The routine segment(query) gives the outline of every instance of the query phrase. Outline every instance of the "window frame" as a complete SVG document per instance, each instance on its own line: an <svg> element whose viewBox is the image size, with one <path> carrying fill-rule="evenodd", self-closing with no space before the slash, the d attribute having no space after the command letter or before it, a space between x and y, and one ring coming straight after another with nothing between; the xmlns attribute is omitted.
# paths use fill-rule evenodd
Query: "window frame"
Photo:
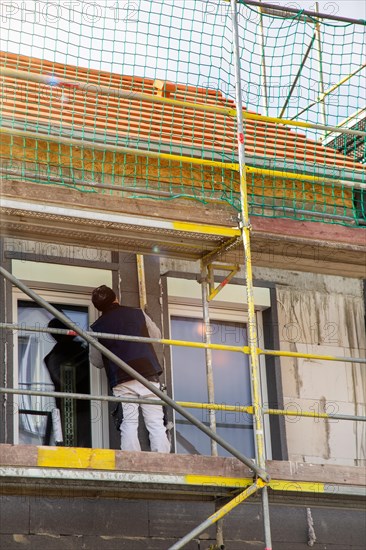
<svg viewBox="0 0 366 550"><path fill-rule="evenodd" d="M172 321L172 317L176 316L197 319L203 319L203 311L202 304L198 304L196 299L190 299L186 296L180 300L176 296L170 300L168 295L168 323L169 339L172 332L171 325ZM235 310L223 302L218 302L209 305L209 309L210 321L217 322L234 322L248 325L248 313L245 304L236 304ZM262 402L267 404L268 400L267 383L265 356L259 356L259 369L262 382ZM269 419L267 414L264 416L265 448L266 459L270 460L272 456ZM260 348L264 348L262 308L256 311L258 334L258 344ZM169 358L170 368L171 391L174 399L174 376L172 350L170 346ZM175 411L173 411L173 427L172 431L173 447L176 453L176 448ZM234 285L239 287L238 289L242 292L242 286ZM253 430L254 445L256 444Z"/></svg>

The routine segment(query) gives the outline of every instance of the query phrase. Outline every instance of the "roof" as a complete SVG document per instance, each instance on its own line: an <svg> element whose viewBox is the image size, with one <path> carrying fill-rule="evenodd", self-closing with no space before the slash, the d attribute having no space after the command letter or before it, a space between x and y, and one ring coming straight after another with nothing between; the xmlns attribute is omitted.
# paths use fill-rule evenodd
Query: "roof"
<svg viewBox="0 0 366 550"><path fill-rule="evenodd" d="M128 99L91 93L86 96L85 92L72 87L58 86L48 86L28 81L5 78L5 91L2 108L4 120L12 120L24 128L36 123L38 131L49 131L50 127L61 127L67 136L78 136L88 139L111 138L120 145L148 146L153 151L166 146L173 152L189 150L192 156L218 156L225 162L233 160L237 151L236 122L233 118L213 112L201 111L188 107L175 106L134 99L133 95ZM120 75L68 65L2 52L0 61L4 67L50 76L50 81L55 78L100 85L127 91L161 95L168 92L170 98L188 102L207 104L223 107L234 107L233 101L225 97L220 91L172 83L160 84L151 79ZM322 165L328 168L364 169L359 163L330 147L325 147L302 134L280 125L263 121L247 120L245 128L245 146L247 155L266 160L271 159L293 163Z"/></svg>

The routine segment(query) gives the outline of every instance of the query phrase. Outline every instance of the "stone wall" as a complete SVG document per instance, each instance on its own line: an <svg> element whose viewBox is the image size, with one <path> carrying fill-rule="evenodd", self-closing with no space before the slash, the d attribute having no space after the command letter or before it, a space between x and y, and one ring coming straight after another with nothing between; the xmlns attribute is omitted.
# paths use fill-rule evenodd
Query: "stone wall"
<svg viewBox="0 0 366 550"><path fill-rule="evenodd" d="M210 516L215 511L213 502L186 502L175 500L136 500L118 499L45 497L38 495L25 496L5 495L0 498L0 547L9 550L24 548L28 550L111 550L165 550ZM314 506L311 510L317 550L364 550L364 511L359 509L332 507L323 508ZM232 511L224 520L224 534L225 550L248 550L263 549L263 523L260 498L257 497ZM304 506L271 505L271 523L273 548L280 550L308 550L310 537L307 510ZM215 526L212 526L184 547L188 550L208 550L215 542Z"/></svg>

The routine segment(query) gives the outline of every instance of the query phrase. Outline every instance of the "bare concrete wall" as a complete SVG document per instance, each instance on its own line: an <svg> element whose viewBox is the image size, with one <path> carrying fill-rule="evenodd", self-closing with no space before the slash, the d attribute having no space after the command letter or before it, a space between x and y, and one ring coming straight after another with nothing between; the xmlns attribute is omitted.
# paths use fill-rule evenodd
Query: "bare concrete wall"
<svg viewBox="0 0 366 550"><path fill-rule="evenodd" d="M276 283L280 346L282 350L314 354L335 355L343 357L366 357L365 312L362 281L343 277L255 268L255 279L270 280ZM281 364L284 404L289 410L333 413L366 416L366 374L365 365L310 359L281 358ZM286 429L289 459L315 463L329 463L353 465L362 465L366 463L365 432L365 423L334 420L286 417Z"/></svg>
<svg viewBox="0 0 366 550"><path fill-rule="evenodd" d="M310 290L302 290L290 287L277 287L277 296L281 349L305 353L356 357L365 356L364 308L361 298L345 294L321 292L316 289ZM281 358L282 377L285 407L290 409L353 415L364 415L366 402L365 367L358 364L312 359ZM318 461L354 465L361 464L366 459L365 446L365 429L363 423L321 419L301 419L296 417L292 420L287 419L287 435L289 455L290 460Z"/></svg>

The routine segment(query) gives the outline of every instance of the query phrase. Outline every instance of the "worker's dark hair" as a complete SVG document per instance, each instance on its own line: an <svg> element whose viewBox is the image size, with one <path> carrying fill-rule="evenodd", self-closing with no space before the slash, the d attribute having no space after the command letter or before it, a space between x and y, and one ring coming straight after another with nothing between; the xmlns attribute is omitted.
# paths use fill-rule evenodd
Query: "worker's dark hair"
<svg viewBox="0 0 366 550"><path fill-rule="evenodd" d="M114 291L109 287L105 285L101 285L93 290L92 295L92 302L96 309L102 312L106 311L116 299L116 295Z"/></svg>

